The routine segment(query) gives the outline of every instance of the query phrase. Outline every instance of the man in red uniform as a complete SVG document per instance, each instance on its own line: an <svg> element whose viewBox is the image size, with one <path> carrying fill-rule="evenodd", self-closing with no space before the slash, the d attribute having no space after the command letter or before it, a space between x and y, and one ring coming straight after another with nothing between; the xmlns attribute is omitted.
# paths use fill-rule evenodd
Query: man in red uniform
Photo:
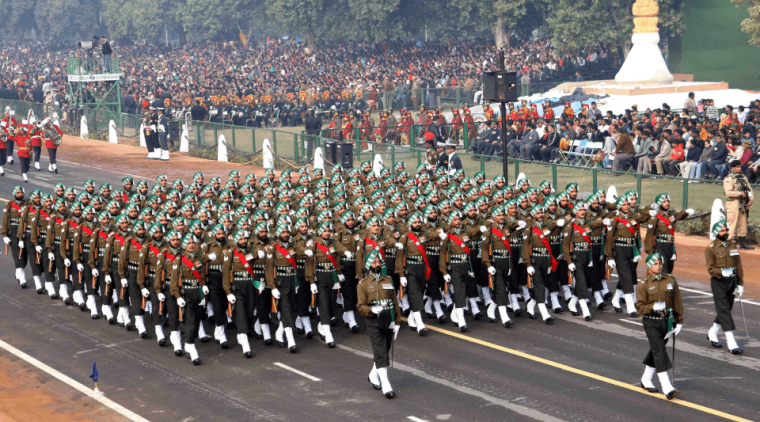
<svg viewBox="0 0 760 422"><path fill-rule="evenodd" d="M29 134L31 141L31 145L34 155L34 165L36 170L40 172L40 161L42 141L41 139L42 135L42 121L36 120L31 124L29 126Z"/></svg>
<svg viewBox="0 0 760 422"><path fill-rule="evenodd" d="M43 138L45 139L45 145L49 155L50 162L48 171L51 172L58 173L56 158L57 150L58 145L52 142L54 140L46 138L48 137L43 134ZM62 135L62 130L56 125L51 121L43 121L43 126L47 124L51 125L54 130L58 133L58 140Z"/></svg>
<svg viewBox="0 0 760 422"><path fill-rule="evenodd" d="M16 130L16 142L18 145L18 152L21 168L21 172L25 182L28 182L28 178L27 174L29 170L32 150L31 147L31 141L29 133L29 125L27 120L23 119L21 124Z"/></svg>
<svg viewBox="0 0 760 422"><path fill-rule="evenodd" d="M543 112L543 119L548 122L548 123L553 121L554 117L554 112L552 108L551 107L551 103L550 101L546 101L544 105Z"/></svg>
<svg viewBox="0 0 760 422"><path fill-rule="evenodd" d="M8 134L7 145L7 158L3 160L1 164L13 164L13 155L14 143L16 140L16 136L15 129L19 126L14 116L14 112L9 108L11 107L6 107L4 115L0 124L4 131Z"/></svg>
<svg viewBox="0 0 760 422"><path fill-rule="evenodd" d="M349 118L346 114L343 118L342 133L342 139L345 141L352 140L353 138L353 127Z"/></svg>

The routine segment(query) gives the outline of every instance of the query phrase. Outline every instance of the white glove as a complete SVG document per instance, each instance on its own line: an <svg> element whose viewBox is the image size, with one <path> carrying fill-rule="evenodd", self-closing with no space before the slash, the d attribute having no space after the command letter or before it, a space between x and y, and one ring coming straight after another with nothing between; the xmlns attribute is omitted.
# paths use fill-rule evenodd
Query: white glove
<svg viewBox="0 0 760 422"><path fill-rule="evenodd" d="M641 258L641 255L639 255L633 258L633 262L639 262Z"/></svg>
<svg viewBox="0 0 760 422"><path fill-rule="evenodd" d="M657 213L656 211L652 209L652 210L649 211L649 215L652 217L654 217L658 214Z"/></svg>
<svg viewBox="0 0 760 422"><path fill-rule="evenodd" d="M345 256L347 259L351 259L353 255L350 251L345 251Z"/></svg>
<svg viewBox="0 0 760 422"><path fill-rule="evenodd" d="M67 268L68 267L71 265L71 261L67 258L65 258L64 260L64 264Z"/></svg>
<svg viewBox="0 0 760 422"><path fill-rule="evenodd" d="M310 287L311 293L316 295L318 293L318 289L316 284L311 284Z"/></svg>
<svg viewBox="0 0 760 422"><path fill-rule="evenodd" d="M468 270L468 273L467 273L469 277L473 278L475 277L474 272L469 272Z"/></svg>
<svg viewBox="0 0 760 422"><path fill-rule="evenodd" d="M400 282L401 286L406 287L408 282L406 277L400 277Z"/></svg>
<svg viewBox="0 0 760 422"><path fill-rule="evenodd" d="M121 279L121 284L123 287L127 287L128 285L128 280L124 278Z"/></svg>
<svg viewBox="0 0 760 422"><path fill-rule="evenodd" d="M147 298L150 294L149 290L146 288L142 288L141 291L142 295Z"/></svg>
<svg viewBox="0 0 760 422"><path fill-rule="evenodd" d="M186 303L185 304L185 300L182 298L178 298L176 301L178 306L181 308L184 308Z"/></svg>
<svg viewBox="0 0 760 422"><path fill-rule="evenodd" d="M208 286L204 285L203 284L202 289L204 295L208 295L209 294L209 290Z"/></svg>
<svg viewBox="0 0 760 422"><path fill-rule="evenodd" d="M22 249L24 248L24 241L22 240L21 239L18 243L19 248Z"/></svg>
<svg viewBox="0 0 760 422"><path fill-rule="evenodd" d="M729 268L722 270L722 276L725 277L730 277L732 274L733 276L733 269Z"/></svg>
<svg viewBox="0 0 760 422"><path fill-rule="evenodd" d="M443 277L445 281L446 282L450 282L451 280L451 276L447 274L443 276Z"/></svg>
<svg viewBox="0 0 760 422"><path fill-rule="evenodd" d="M695 213L694 209L688 208L690 209L686 209L685 211L687 215L693 215Z"/></svg>
<svg viewBox="0 0 760 422"><path fill-rule="evenodd" d="M332 288L333 290L337 290L340 289L341 286L340 283L334 283Z"/></svg>
<svg viewBox="0 0 760 422"><path fill-rule="evenodd" d="M4 237L3 239L6 245L9 245L11 241L10 237Z"/></svg>
<svg viewBox="0 0 760 422"><path fill-rule="evenodd" d="M489 274L494 275L496 274L496 269L494 267L490 266L487 270Z"/></svg>
<svg viewBox="0 0 760 422"><path fill-rule="evenodd" d="M610 220L609 218L604 218L603 220L603 224L606 226L610 226L611 221Z"/></svg>
<svg viewBox="0 0 760 422"><path fill-rule="evenodd" d="M259 294L263 293L263 292L266 287L266 283L263 281L260 282L260 287L258 288L258 292Z"/></svg>
<svg viewBox="0 0 760 422"><path fill-rule="evenodd" d="M159 301L162 302L166 301L165 300L165 295L163 293L159 293L157 296Z"/></svg>
<svg viewBox="0 0 760 422"><path fill-rule="evenodd" d="M557 220L556 225L559 227L564 227L565 225L565 221L562 217L561 219Z"/></svg>
<svg viewBox="0 0 760 422"><path fill-rule="evenodd" d="M377 315L379 315L382 311L382 306L377 305L372 307L372 312Z"/></svg>
<svg viewBox="0 0 760 422"><path fill-rule="evenodd" d="M440 230L439 233L439 237L441 240L445 240L448 237L446 233L442 230Z"/></svg>
<svg viewBox="0 0 760 422"><path fill-rule="evenodd" d="M276 299L280 299L280 294L279 290L275 288L275 289L272 290L272 296Z"/></svg>
<svg viewBox="0 0 760 422"><path fill-rule="evenodd" d="M395 322L391 322L388 327L389 330L395 330L396 326Z"/></svg>
<svg viewBox="0 0 760 422"><path fill-rule="evenodd" d="M740 298L744 295L743 294L744 289L742 285L738 285L735 292L736 296Z"/></svg>
<svg viewBox="0 0 760 422"><path fill-rule="evenodd" d="M205 298L201 300L199 304L200 307L205 307L206 305L206 298L204 297Z"/></svg>
<svg viewBox="0 0 760 422"><path fill-rule="evenodd" d="M339 282L344 282L345 280L345 276L343 274L339 274L338 277Z"/></svg>
<svg viewBox="0 0 760 422"><path fill-rule="evenodd" d="M112 279L110 275L106 274L104 278L104 281L107 283L105 284L110 284L112 281Z"/></svg>
<svg viewBox="0 0 760 422"><path fill-rule="evenodd" d="M394 324L393 330L394 332L394 340L396 339L400 330L400 323L399 325L395 325L395 323L391 323Z"/></svg>
<svg viewBox="0 0 760 422"><path fill-rule="evenodd" d="M226 296L229 303L234 304L236 301L236 299L234 295L232 294L230 294Z"/></svg>
<svg viewBox="0 0 760 422"><path fill-rule="evenodd" d="M526 223L523 221L518 221L518 226L517 231L525 229L527 227L527 223Z"/></svg>
<svg viewBox="0 0 760 422"><path fill-rule="evenodd" d="M80 263L78 264L77 265L77 270L81 272L85 271L84 270L84 266Z"/></svg>
<svg viewBox="0 0 760 422"><path fill-rule="evenodd" d="M682 324L676 324L676 326L674 330L674 335L678 335L681 332L682 328Z"/></svg>
<svg viewBox="0 0 760 422"><path fill-rule="evenodd" d="M481 224L480 229L481 233L486 233L488 230L486 226L482 225Z"/></svg>
<svg viewBox="0 0 760 422"><path fill-rule="evenodd" d="M36 253L41 253L43 252L43 248L40 246L36 246L35 249L38 252Z"/></svg>
<svg viewBox="0 0 760 422"><path fill-rule="evenodd" d="M572 272L573 272L577 269L576 268L575 264L569 264L568 266L568 270Z"/></svg>
<svg viewBox="0 0 760 422"><path fill-rule="evenodd" d="M404 248L403 244L399 243L396 243L395 246L398 250L403 250Z"/></svg>
<svg viewBox="0 0 760 422"><path fill-rule="evenodd" d="M258 253L258 258L261 259L265 258L266 255L264 251L263 250L259 250Z"/></svg>
<svg viewBox="0 0 760 422"><path fill-rule="evenodd" d="M655 203L654 203L650 205L650 209L655 210L657 210L659 207L659 205Z"/></svg>
<svg viewBox="0 0 760 422"><path fill-rule="evenodd" d="M614 268L615 268L616 264L614 260L613 259L609 259L608 261L608 265L611 269Z"/></svg>
<svg viewBox="0 0 760 422"><path fill-rule="evenodd" d="M92 269L92 276L94 277L98 277L99 275L99 273L97 269Z"/></svg>
<svg viewBox="0 0 760 422"><path fill-rule="evenodd" d="M313 252L311 249L306 249L304 253L307 257L312 257L314 253Z"/></svg>
<svg viewBox="0 0 760 422"><path fill-rule="evenodd" d="M306 246L307 248L313 246L313 240L309 240L306 242Z"/></svg>
<svg viewBox="0 0 760 422"><path fill-rule="evenodd" d="M653 306L653 310L656 311L660 311L665 310L665 302L656 302Z"/></svg>
<svg viewBox="0 0 760 422"><path fill-rule="evenodd" d="M213 252L209 254L208 253L208 258L211 262L212 261L216 260L217 256L215 252L214 254Z"/></svg>
<svg viewBox="0 0 760 422"><path fill-rule="evenodd" d="M531 275L535 274L535 270L534 267L531 266L527 268L527 272L530 276Z"/></svg>

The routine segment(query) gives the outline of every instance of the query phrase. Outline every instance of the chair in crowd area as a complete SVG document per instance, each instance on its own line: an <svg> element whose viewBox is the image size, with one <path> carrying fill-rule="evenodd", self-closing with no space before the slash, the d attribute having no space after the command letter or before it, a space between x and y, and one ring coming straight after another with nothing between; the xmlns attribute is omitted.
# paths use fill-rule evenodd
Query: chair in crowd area
<svg viewBox="0 0 760 422"><path fill-rule="evenodd" d="M603 148L603 142L588 142L585 147L581 147L576 150L579 151L578 156L580 160L580 165L586 167L593 167L595 164L593 160L595 154Z"/></svg>
<svg viewBox="0 0 760 422"><path fill-rule="evenodd" d="M589 140L584 138L580 140L574 140L571 146L569 151L565 152L566 157L561 164L578 165L578 163L582 163L582 155L579 151L586 147L589 141Z"/></svg>

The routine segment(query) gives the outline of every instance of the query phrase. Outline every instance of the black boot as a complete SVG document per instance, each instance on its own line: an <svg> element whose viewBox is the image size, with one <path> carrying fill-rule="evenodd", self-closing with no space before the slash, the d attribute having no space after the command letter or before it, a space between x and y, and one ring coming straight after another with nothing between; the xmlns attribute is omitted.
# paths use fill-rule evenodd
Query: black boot
<svg viewBox="0 0 760 422"><path fill-rule="evenodd" d="M754 250L754 247L750 246L748 241L746 237L740 237L739 239L739 243L740 249L745 250Z"/></svg>

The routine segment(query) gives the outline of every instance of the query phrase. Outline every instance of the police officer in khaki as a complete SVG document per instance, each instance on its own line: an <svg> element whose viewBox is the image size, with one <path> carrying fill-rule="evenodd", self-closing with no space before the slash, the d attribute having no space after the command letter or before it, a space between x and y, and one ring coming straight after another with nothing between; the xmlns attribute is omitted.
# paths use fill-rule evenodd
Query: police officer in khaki
<svg viewBox="0 0 760 422"><path fill-rule="evenodd" d="M374 360L374 364L368 379L376 390L381 390L386 397L390 399L396 396L389 381L387 368L390 364L390 358L389 354L392 344L398 333L400 326L400 310L391 278L381 274L385 265L382 261L382 257L378 250L372 250L365 256L364 267L370 274L358 283L357 290L358 301L357 306L358 311L366 318L366 325L372 348Z"/></svg>
<svg viewBox="0 0 760 422"><path fill-rule="evenodd" d="M743 296L743 269L736 240L729 239L729 230L726 220L721 220L714 224L711 230L716 239L709 244L705 251L705 256L708 272L711 277L710 281L717 315L712 326L709 330L707 336L712 346L718 348L722 347L717 335L719 331L723 329L730 354L741 355L743 351L736 342L734 335L735 325L731 314L735 298Z"/></svg>
<svg viewBox="0 0 760 422"><path fill-rule="evenodd" d="M646 263L648 270L646 275L638 285L636 306L639 314L643 316L642 322L649 342L650 348L643 362L646 366L641 381L641 387L652 393L659 391L652 384L653 374L657 373L662 389L668 400L676 397L681 393L671 383L668 372L672 365L667 353L666 346L669 336L675 336L681 332L683 321L683 309L679 285L673 276L662 272L663 266L663 258L658 252L648 256Z"/></svg>
<svg viewBox="0 0 760 422"><path fill-rule="evenodd" d="M755 249L748 242L746 238L747 234L747 220L749 210L753 203L753 192L749 182L741 170L741 162L738 160L732 160L729 164L731 169L723 181L724 192L727 198L725 207L726 207L727 222L729 230L729 239L734 240L738 238L738 242L740 249L750 250Z"/></svg>

